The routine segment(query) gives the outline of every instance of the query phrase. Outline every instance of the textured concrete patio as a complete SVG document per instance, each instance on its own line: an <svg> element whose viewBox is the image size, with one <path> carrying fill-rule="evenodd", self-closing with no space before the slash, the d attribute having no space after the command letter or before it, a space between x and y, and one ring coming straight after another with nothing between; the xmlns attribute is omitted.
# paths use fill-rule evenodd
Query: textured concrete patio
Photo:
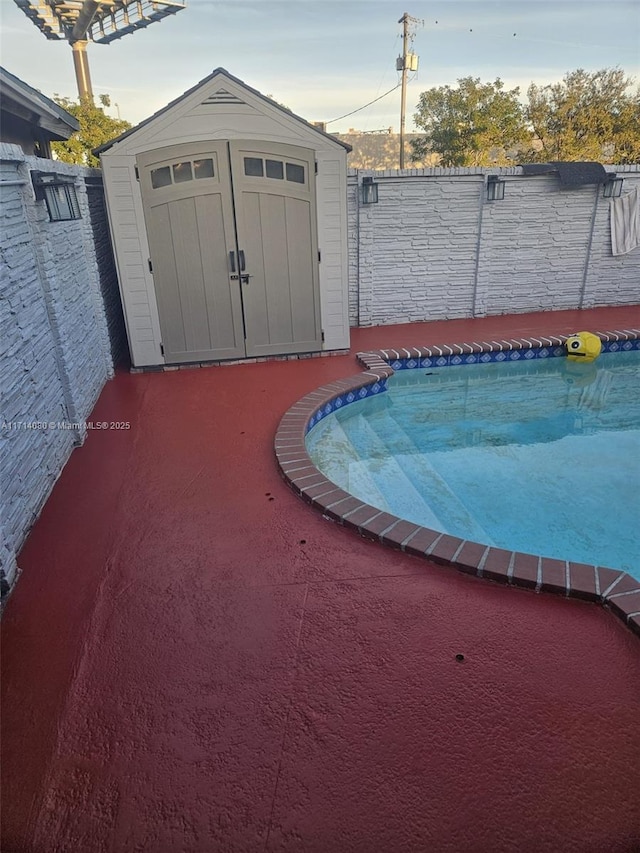
<svg viewBox="0 0 640 853"><path fill-rule="evenodd" d="M315 386L359 372L352 355L117 377L103 391L91 420L130 422L130 430L92 431L83 447L74 452L20 555L21 577L3 616L3 844L5 853L201 853L245 851L521 853L630 853L640 850L640 728L640 643L611 613L593 604L493 584L386 549L322 518L288 489L277 472L272 440L283 411ZM352 350L631 326L640 324L640 310L625 308L355 330Z"/></svg>

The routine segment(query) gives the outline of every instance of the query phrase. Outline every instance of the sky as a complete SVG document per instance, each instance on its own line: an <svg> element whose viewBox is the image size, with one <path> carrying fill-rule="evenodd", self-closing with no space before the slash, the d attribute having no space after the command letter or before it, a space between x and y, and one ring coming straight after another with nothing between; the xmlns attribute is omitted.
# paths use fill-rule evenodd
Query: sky
<svg viewBox="0 0 640 853"><path fill-rule="evenodd" d="M220 66L309 121L327 121L329 131L399 129L400 89L353 115L333 121L377 98L400 82L395 60L403 48L399 20L405 11L421 22L413 26L413 50L420 58L419 71L411 76L407 92L407 130L413 129L413 115L421 92L434 86L455 85L459 77L474 76L485 82L501 77L507 90L519 86L523 97L531 81L541 86L560 81L567 72L580 68L590 71L619 66L640 84L640 0L506 0L500 2L481 0L399 0L205 0L188 0L186 9L108 45L89 45L88 51L94 94L109 93L115 106L107 111L135 124L157 111ZM0 0L0 62L6 69L45 94L77 98L71 51L65 41L48 41L12 0Z"/></svg>

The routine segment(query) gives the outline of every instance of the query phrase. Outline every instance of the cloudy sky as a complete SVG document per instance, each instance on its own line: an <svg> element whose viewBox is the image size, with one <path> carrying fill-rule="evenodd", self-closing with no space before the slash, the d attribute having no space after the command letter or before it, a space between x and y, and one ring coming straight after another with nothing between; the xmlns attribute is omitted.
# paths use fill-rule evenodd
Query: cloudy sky
<svg viewBox="0 0 640 853"><path fill-rule="evenodd" d="M501 77L509 89L519 85L524 93L531 80L542 85L560 80L566 72L580 67L590 70L618 66L640 82L640 3L636 0L511 0L500 2L477 0L392 1L388 0L187 0L187 9L109 45L89 45L90 66L95 94L110 93L121 117L136 123L159 109L220 66L309 120L328 121L355 110L395 86L399 79L394 63L401 50L401 26L397 23L404 11L425 22L415 26L414 52L420 56L420 68L408 87L408 125L421 91L471 75L486 81ZM11 0L0 0L2 66L44 93L77 97L71 50L65 42L47 40ZM362 111L328 125L328 131L373 130L399 125L399 90Z"/></svg>

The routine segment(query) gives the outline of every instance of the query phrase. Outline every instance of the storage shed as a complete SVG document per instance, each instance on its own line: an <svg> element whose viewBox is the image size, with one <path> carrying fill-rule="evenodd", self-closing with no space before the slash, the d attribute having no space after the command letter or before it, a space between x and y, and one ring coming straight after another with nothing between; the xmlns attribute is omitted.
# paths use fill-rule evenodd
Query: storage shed
<svg viewBox="0 0 640 853"><path fill-rule="evenodd" d="M346 158L349 147L282 107L220 68L144 122L100 149L112 236L133 364L137 367L315 352L349 347L347 259Z"/></svg>

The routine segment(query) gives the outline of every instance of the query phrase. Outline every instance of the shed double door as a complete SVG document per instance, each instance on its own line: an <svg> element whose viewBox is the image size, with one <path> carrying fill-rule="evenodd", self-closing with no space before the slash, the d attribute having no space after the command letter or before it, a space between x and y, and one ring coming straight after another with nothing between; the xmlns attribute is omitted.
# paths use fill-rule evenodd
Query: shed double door
<svg viewBox="0 0 640 853"><path fill-rule="evenodd" d="M314 166L314 151L284 144L231 141L218 141L178 145L140 154L137 160L165 360L169 363L238 358L321 350L320 312Z"/></svg>

